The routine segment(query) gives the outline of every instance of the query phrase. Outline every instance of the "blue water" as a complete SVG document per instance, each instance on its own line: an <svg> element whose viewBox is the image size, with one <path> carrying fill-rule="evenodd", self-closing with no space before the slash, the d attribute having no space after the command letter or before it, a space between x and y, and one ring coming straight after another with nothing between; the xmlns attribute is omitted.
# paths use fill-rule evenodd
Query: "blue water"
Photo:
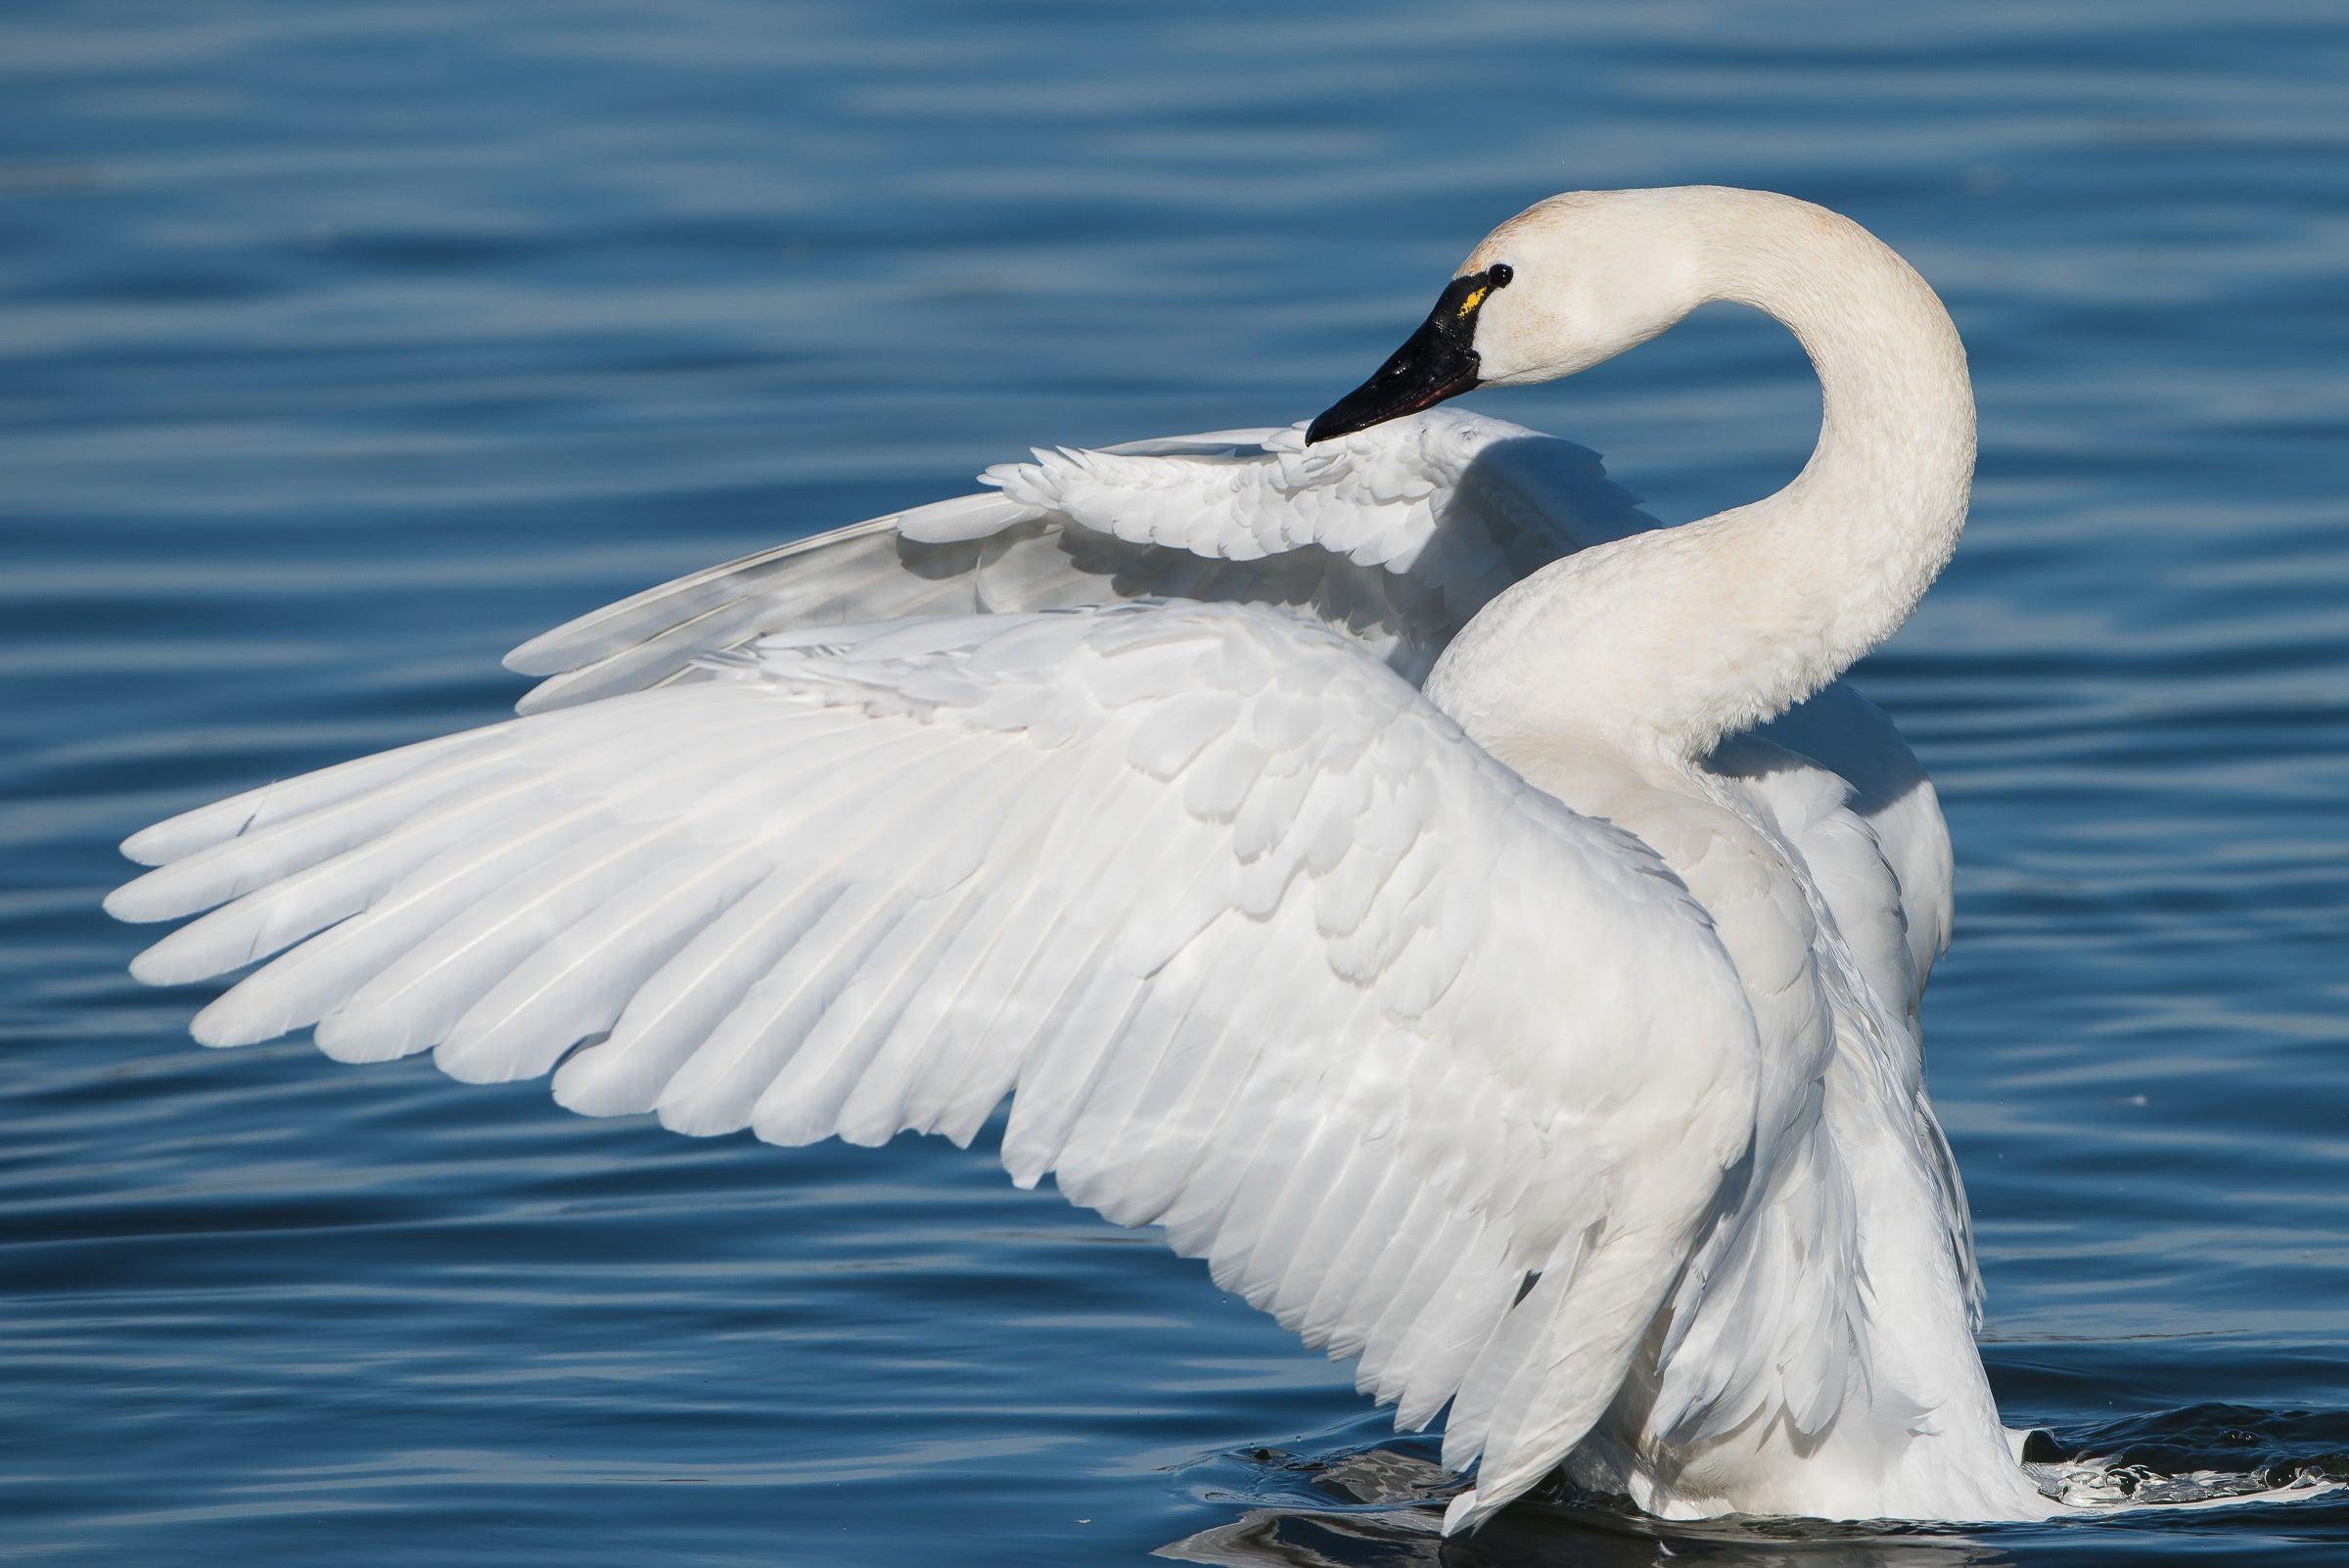
<svg viewBox="0 0 2349 1568"><path fill-rule="evenodd" d="M183 1034L204 991L143 992L122 972L143 938L96 912L126 830L244 784L496 716L521 690L496 656L542 626L656 579L803 531L945 493L1035 440L1080 443L1309 416L1376 364L1488 225L1556 188L1706 180L1782 188L1853 212L1939 286L1971 345L1984 424L1975 519L1953 569L1907 631L1858 672L1937 774L1958 847L1960 934L1927 1005L1933 1089L1970 1180L1991 1294L1987 1354L2009 1418L2157 1468L2349 1472L2349 20L2333 0L2084 4L1101 6L222 0L177 5L56 1L0 15L0 1558L46 1561L848 1564L1128 1562L1187 1537L1195 1557L1313 1563L1434 1560L1421 1517L1359 1511L1383 1430L1347 1378L1174 1259L934 1140L790 1152L564 1117L536 1086L461 1089L426 1065L339 1069L299 1041L208 1054ZM1794 473L1816 425L1816 394L1792 344L1760 320L1716 311L1573 384L1471 401L1590 443L1669 520L1752 498ZM1523 1510L1447 1562L2090 1563L2349 1558L2349 1503L1966 1533L1662 1531L1584 1504Z"/></svg>

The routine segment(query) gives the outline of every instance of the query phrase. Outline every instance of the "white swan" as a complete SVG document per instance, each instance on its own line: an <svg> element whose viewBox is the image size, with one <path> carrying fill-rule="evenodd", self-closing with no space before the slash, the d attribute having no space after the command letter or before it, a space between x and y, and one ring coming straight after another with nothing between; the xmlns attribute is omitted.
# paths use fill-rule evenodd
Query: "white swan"
<svg viewBox="0 0 2349 1568"><path fill-rule="evenodd" d="M1934 293L1891 251L1840 215L1779 195L1693 188L1561 195L1483 241L1406 348L1315 425L1053 454L989 473L995 487L685 577L533 640L509 663L548 678L512 720L276 784L147 829L124 849L157 868L109 899L124 919L161 920L226 903L145 952L140 979L186 983L290 948L202 1011L197 1038L231 1045L308 1026L339 1060L424 1051L466 1081L554 1074L555 1097L589 1115L651 1111L679 1131L878 1143L908 1127L969 1140L1008 1092L1007 1168L1210 1260L1216 1278L1339 1357L1411 1427L1450 1407L1444 1462L1482 1467L1446 1528L1484 1518L1556 1466L1669 1517L1735 1512L1984 1520L2052 1514L1997 1416L1971 1333L1977 1285L1958 1178L1922 1090L1916 1005L1949 925L1950 850L1931 788L1884 716L1830 680L1901 623L1950 556L1967 509L1975 428L1962 348ZM1808 348L1825 392L1818 451L1784 491L1700 523L1656 530L1581 449L1487 419L1418 411L1460 391L1572 375L1724 299L1776 315Z"/></svg>

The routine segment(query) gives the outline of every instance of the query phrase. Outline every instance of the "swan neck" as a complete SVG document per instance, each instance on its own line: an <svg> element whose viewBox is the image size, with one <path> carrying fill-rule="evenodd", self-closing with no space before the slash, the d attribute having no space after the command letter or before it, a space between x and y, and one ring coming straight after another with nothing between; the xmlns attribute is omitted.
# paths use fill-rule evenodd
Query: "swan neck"
<svg viewBox="0 0 2349 1568"><path fill-rule="evenodd" d="M1975 413L1963 348L1949 315L1932 290L1898 254L1855 222L1809 204L1740 192L1725 221L1708 227L1717 299L1751 305L1786 325L1807 352L1821 389L1821 426L1813 454L1796 479L1774 495L1701 523L1730 574L1692 590L1713 602L1684 606L1691 616L1709 611L1718 651L1742 670L1724 712L1707 717L1687 740L1708 750L1722 735L1772 717L1824 685L1902 625L1952 556L1966 516L1976 453Z"/></svg>
<svg viewBox="0 0 2349 1568"><path fill-rule="evenodd" d="M1821 389L1822 424L1812 457L1795 481L1766 502L1780 525L1800 528L1807 515L1837 503L1856 503L1874 530L1953 545L1968 499L1975 459L1975 416L1964 351L1953 322L1936 295L1897 253L1840 214L1783 198L1765 198L1743 224L1724 224L1710 236L1717 281L1712 298L1758 308L1786 326L1806 351Z"/></svg>
<svg viewBox="0 0 2349 1568"><path fill-rule="evenodd" d="M1693 250L1692 290L1682 308L1720 300L1752 305L1784 323L1808 351L1822 390L1822 427L1811 459L1792 483L1770 497L1691 524L1635 534L1568 556L1526 578L1485 607L1431 672L1428 693L1489 746L1536 751L1582 736L1683 769L1725 738L1771 718L1821 688L1901 625L1950 558L1965 518L1975 455L1974 410L1963 351L1949 316L1929 287L1893 252L1852 221L1804 202L1753 192L1700 189L1648 194L1673 202L1657 241Z"/></svg>

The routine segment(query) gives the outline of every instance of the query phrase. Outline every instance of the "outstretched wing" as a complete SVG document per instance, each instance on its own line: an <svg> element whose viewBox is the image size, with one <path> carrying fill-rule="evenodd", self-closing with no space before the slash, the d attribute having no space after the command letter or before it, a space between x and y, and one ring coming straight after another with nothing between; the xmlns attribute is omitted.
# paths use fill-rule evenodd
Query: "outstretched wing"
<svg viewBox="0 0 2349 1568"><path fill-rule="evenodd" d="M202 1012L197 1037L229 1045L310 1025L329 1055L370 1061L434 1048L444 1071L477 1082L554 1073L556 1098L590 1115L651 1111L679 1131L878 1142L906 1128L970 1139L1009 1092L1003 1161L1023 1184L1053 1172L1067 1195L1125 1223L1156 1222L1225 1284L1334 1355L1360 1358L1359 1382L1417 1426L1451 1403L1451 1452L1484 1459L1451 1523L1477 1519L1545 1474L1605 1409L1753 1133L1757 1042L1738 979L1702 910L1642 844L1530 788L1346 636L1265 608L1144 603L1071 613L968 617L804 631L755 642L699 681L534 715L365 760L203 808L135 836L125 851L159 866L109 900L121 917L162 920L224 904L150 948L134 972L178 984L281 953Z"/></svg>
<svg viewBox="0 0 2349 1568"><path fill-rule="evenodd" d="M569 623L514 650L508 667L544 679L519 705L525 714L707 676L700 660L778 631L846 623L1081 607L1150 597L1287 607L1352 636L1415 684L1468 619L1506 584L1562 555L1658 526L1587 448L1495 419L1440 408L1308 448L1300 427L1239 430L1139 441L1093 451L1037 451L1034 463L998 465L983 476L994 491L952 498L846 528L692 574ZM1951 860L1948 837L1929 781L1888 718L1838 681L1763 731L1840 779L1900 883L1893 943L1907 952L1906 976L1883 964L1872 972L1884 996L1913 1013L1950 930Z"/></svg>
<svg viewBox="0 0 2349 1568"><path fill-rule="evenodd" d="M782 546L680 578L572 622L519 647L506 661L518 672L547 677L522 703L526 713L699 676L695 660L793 627L974 613L1014 613L1153 597L1288 607L1358 639L1415 683L1467 618L1509 581L1578 547L1653 526L1587 449L1496 420L1441 409L1307 449L1300 428L1237 431L1138 442L1093 451L1038 451L1036 461L988 470L991 492L952 498Z"/></svg>

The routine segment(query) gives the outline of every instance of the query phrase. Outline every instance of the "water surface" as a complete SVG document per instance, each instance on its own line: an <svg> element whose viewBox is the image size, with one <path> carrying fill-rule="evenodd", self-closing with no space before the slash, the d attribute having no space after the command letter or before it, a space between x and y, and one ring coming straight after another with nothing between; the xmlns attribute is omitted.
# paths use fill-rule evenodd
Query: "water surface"
<svg viewBox="0 0 2349 1568"><path fill-rule="evenodd" d="M1939 780L1958 846L1958 939L1927 1004L1933 1089L1970 1180L1991 1294L1987 1356L2009 1417L2155 1467L2349 1471L2349 527L2340 457L2349 429L2349 32L2332 3L1180 7L233 0L194 7L55 0L0 22L0 1556L28 1560L826 1564L1135 1562L1169 1542L1211 1560L1433 1561L1424 1516L1378 1510L1428 1446L1394 1442L1333 1368L1173 1259L935 1140L790 1152L564 1117L536 1085L461 1089L425 1064L339 1069L297 1042L208 1054L183 1034L207 991L142 992L122 972L142 938L97 914L127 830L226 790L498 715L521 690L495 658L544 625L651 581L777 539L945 493L1023 447L1303 418L1378 362L1487 226L1556 188L1709 180L1782 188L1851 211L1909 254L1945 295L1972 349L1984 426L1975 520L1950 576L1858 682L1897 715ZM1725 309L1573 384L1472 402L1589 442L1669 521L1754 497L1794 473L1816 425L1816 392L1781 332ZM2349 1557L2349 1505L1939 1535L1670 1532L1580 1505L1521 1513L1449 1562L2126 1563Z"/></svg>

